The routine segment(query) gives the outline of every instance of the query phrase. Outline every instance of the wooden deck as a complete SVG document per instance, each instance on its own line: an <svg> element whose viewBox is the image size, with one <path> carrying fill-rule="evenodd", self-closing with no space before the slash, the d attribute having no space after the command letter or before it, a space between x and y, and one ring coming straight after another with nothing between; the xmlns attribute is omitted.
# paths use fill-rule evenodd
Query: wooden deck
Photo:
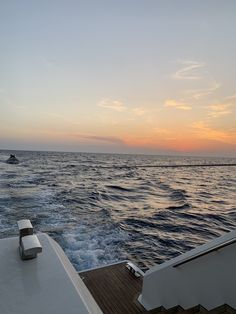
<svg viewBox="0 0 236 314"><path fill-rule="evenodd" d="M142 284L142 277L136 278L126 267L126 263L122 263L113 265L79 273L85 284L88 288L104 314L121 314L129 313L131 314L142 313L146 310L138 303L137 298L141 292Z"/></svg>

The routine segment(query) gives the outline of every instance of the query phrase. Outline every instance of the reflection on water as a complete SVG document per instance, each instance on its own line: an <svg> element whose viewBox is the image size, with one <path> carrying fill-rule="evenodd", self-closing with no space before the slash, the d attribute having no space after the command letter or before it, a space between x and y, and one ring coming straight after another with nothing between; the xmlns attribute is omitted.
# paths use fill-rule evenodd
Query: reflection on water
<svg viewBox="0 0 236 314"><path fill-rule="evenodd" d="M226 232L236 228L236 209L235 205L236 187L236 167L220 167L210 168L206 167L186 168L132 168L138 165L225 163L235 163L236 160L224 158L218 159L206 158L122 155L64 153L17 152L17 156L22 162L18 165L9 165L4 162L8 156L7 152L2 151L0 155L0 215L1 237L16 234L16 221L23 218L30 218L37 231L47 232L59 242L76 268L80 270L124 259L130 259L139 264L144 270L156 263L160 263ZM124 165L133 167L123 169Z"/></svg>

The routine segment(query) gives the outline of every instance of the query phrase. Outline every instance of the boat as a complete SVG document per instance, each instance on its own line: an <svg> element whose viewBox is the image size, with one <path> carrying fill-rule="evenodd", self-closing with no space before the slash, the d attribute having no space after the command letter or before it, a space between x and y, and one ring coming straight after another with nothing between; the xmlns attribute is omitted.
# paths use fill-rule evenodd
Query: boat
<svg viewBox="0 0 236 314"><path fill-rule="evenodd" d="M18 164L19 162L19 160L14 156L16 155L10 154L10 156L6 161L6 163L11 164Z"/></svg>
<svg viewBox="0 0 236 314"><path fill-rule="evenodd" d="M0 239L0 303L1 313L21 314L25 313L40 314L70 314L133 313L153 314L198 313L236 313L236 299L235 295L236 277L235 267L236 261L236 230L226 234L177 257L158 265L152 267L145 273L130 261L122 261L118 263L82 271L77 273L59 244L45 233L35 234L30 220L24 219L18 222L19 236Z"/></svg>

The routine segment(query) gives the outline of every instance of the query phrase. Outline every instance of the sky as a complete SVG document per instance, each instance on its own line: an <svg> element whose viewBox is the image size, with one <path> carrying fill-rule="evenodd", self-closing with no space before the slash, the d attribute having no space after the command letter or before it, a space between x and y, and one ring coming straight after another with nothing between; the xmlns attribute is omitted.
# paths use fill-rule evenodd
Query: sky
<svg viewBox="0 0 236 314"><path fill-rule="evenodd" d="M166 154L229 156L236 157L236 0L118 0L20 0L0 1L0 149L48 150L123 153Z"/></svg>

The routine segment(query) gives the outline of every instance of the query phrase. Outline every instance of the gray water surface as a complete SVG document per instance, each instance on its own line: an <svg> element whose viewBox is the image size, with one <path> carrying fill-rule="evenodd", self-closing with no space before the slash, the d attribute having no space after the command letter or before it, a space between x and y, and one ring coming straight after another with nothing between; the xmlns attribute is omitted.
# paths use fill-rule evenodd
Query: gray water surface
<svg viewBox="0 0 236 314"><path fill-rule="evenodd" d="M160 263L224 233L234 229L236 225L236 167L214 167L174 168L136 167L134 166L157 165L223 163L236 163L236 158L204 158L157 156L73 153L31 152L21 151L15 153L21 162L18 166L4 163L10 153L1 150L0 155L0 238L17 234L16 220L30 218L37 231L46 232L59 242L77 270L81 270L114 262L124 259L130 259L136 263L144 270L156 263Z"/></svg>

